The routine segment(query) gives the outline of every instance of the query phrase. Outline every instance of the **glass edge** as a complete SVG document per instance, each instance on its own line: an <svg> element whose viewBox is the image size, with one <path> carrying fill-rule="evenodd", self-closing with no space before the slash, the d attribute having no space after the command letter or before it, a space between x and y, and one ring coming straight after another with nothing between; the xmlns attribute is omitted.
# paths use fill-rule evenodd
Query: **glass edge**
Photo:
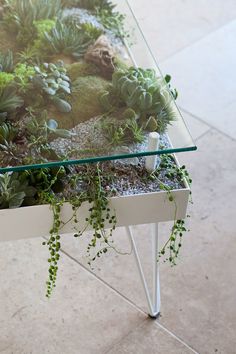
<svg viewBox="0 0 236 354"><path fill-rule="evenodd" d="M79 160L69 160L47 163L31 165L25 165L12 167L0 168L0 174L8 172L17 172L36 169L48 168L52 168L64 166L77 165L89 163L96 163L100 162L127 159L137 157L141 157L157 155L172 154L182 152L196 151L198 146L191 146L191 147L171 149L160 151L143 152L131 154L116 155L92 158L83 159Z"/></svg>
<svg viewBox="0 0 236 354"><path fill-rule="evenodd" d="M36 169L48 168L52 168L64 166L77 165L89 163L95 163L107 161L112 161L120 159L128 159L130 158L150 156L156 155L171 154L183 152L196 151L198 146L194 145L189 147L181 148L175 148L163 150L147 152L143 152L128 154L114 155L110 156L94 157L84 159L59 161L29 165L23 165L19 166L11 167L0 168L0 174L8 172L17 172ZM131 13L139 31L152 58L156 66L159 71L161 76L164 77L162 72L150 47L144 35L140 25L129 2L129 0L125 0L125 4L126 3ZM174 103L179 113L182 118L189 135L192 139L194 144L194 139L193 139L185 122L178 106L174 100Z"/></svg>
<svg viewBox="0 0 236 354"><path fill-rule="evenodd" d="M143 39L146 46L152 59L160 74L163 79L164 77L163 73L149 44L145 36L137 18L131 5L130 4L129 0L124 0L128 7L130 12L131 12L132 16L140 34ZM183 117L182 111L180 109L176 101L174 99L173 102L181 117L184 125L188 133L191 138L192 142L195 143L191 133L188 128L184 118ZM125 43L129 51L132 51L126 43ZM134 56L132 55L131 55L132 57Z"/></svg>

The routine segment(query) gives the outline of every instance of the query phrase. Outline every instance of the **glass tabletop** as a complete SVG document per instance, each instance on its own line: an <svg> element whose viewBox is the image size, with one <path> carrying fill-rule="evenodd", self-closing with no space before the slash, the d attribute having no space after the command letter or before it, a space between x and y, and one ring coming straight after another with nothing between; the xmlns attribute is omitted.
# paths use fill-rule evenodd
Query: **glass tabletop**
<svg viewBox="0 0 236 354"><path fill-rule="evenodd" d="M176 104L177 92L171 85L170 75L163 76L142 33L127 1L121 0L112 3L106 0L10 0L3 2L0 24L0 172L23 170L35 168L95 162L99 161L124 159L145 156L196 150L196 146L186 126L183 118Z"/></svg>

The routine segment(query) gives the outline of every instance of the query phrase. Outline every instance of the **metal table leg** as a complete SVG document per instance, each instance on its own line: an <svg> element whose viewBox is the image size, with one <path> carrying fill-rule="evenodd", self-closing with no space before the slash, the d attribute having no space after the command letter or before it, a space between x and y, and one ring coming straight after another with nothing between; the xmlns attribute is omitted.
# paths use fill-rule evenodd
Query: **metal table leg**
<svg viewBox="0 0 236 354"><path fill-rule="evenodd" d="M160 312L160 286L159 269L159 265L157 261L158 253L158 224L153 224L152 227L153 228L152 233L152 253L153 275L153 281L152 298L150 294L145 276L134 238L131 226L126 227L127 233L133 248L135 258L140 276L143 287L146 297L148 305L149 311L149 316L155 319L159 316Z"/></svg>

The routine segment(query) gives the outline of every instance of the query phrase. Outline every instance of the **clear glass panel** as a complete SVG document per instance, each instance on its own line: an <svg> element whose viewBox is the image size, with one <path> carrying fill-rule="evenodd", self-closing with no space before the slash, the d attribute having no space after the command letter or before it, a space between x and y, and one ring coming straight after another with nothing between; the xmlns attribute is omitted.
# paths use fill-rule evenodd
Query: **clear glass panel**
<svg viewBox="0 0 236 354"><path fill-rule="evenodd" d="M122 22L122 18L111 16L109 6L106 0L63 0L61 6L58 0L53 0L49 6L47 0L10 0L4 8L3 19L0 24L0 172L98 161L119 159L195 150L195 145L175 102L175 92L171 87L168 79L163 77L135 19L127 1L123 0L118 1L114 10L125 15L125 33L117 24ZM150 135L153 131L157 133L154 140L150 140ZM105 4L104 8L93 6L96 4Z"/></svg>

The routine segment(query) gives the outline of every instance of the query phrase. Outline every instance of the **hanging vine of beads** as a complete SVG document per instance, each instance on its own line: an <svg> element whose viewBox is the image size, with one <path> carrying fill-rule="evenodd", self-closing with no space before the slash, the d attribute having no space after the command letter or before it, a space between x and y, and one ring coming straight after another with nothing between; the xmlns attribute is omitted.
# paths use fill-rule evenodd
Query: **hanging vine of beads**
<svg viewBox="0 0 236 354"><path fill-rule="evenodd" d="M170 236L158 254L158 263L162 257L165 256L164 262L170 262L171 266L175 266L182 246L182 241L184 233L188 231L185 225L185 220L177 220L177 206L174 195L171 192L171 187L161 182L160 183L160 189L167 192L167 197L169 201L175 205L174 220L173 224L171 228L171 232ZM159 167L152 175L153 178L158 178L158 176L160 169L166 169L166 174L165 172L166 177L172 179L176 179L180 182L184 183L185 180L191 187L192 182L189 173L186 169L185 165L178 167L176 164L172 155L161 155L161 162ZM190 190L190 197L192 193ZM190 201L192 204L192 199Z"/></svg>
<svg viewBox="0 0 236 354"><path fill-rule="evenodd" d="M46 283L47 289L46 293L46 297L50 297L54 288L56 287L57 274L58 270L58 264L60 257L60 253L61 247L60 238L61 216L60 218L61 208L64 200L58 201L52 195L49 201L53 212L53 223L52 227L50 231L50 236L48 241L43 243L43 245L47 245L49 250L50 255L48 259L49 266L48 273L48 279Z"/></svg>
<svg viewBox="0 0 236 354"><path fill-rule="evenodd" d="M86 229L90 226L93 231L93 233L89 243L87 247L87 255L89 259L88 263L91 267L91 263L93 262L103 254L107 253L109 248L113 249L119 253L112 244L113 242L111 239L114 230L115 230L117 222L115 212L112 211L109 205L108 193L107 192L102 185L102 181L103 177L102 172L98 164L95 170L88 166L89 170L85 177L87 176L87 181L86 181L88 185L86 199L92 205L89 209L89 215L86 219L86 225L84 229L77 232L74 236L77 237L81 237ZM95 250L98 244L100 242L101 247L94 255L92 250ZM74 210L79 207L76 202L73 206ZM109 231L104 230L108 224L109 228Z"/></svg>
<svg viewBox="0 0 236 354"><path fill-rule="evenodd" d="M48 259L49 264L46 296L49 298L56 284L61 247L60 238L60 229L73 220L75 230L74 237L78 238L82 237L85 231L89 229L93 230L86 250L88 259L88 263L91 267L93 262L111 249L115 250L118 254L130 254L119 252L113 244L112 235L116 227L117 221L115 212L111 208L109 202L111 196L106 187L111 181L112 176L106 176L99 164L93 166L87 165L87 170L83 173L79 173L70 178L69 182L73 191L82 183L83 187L76 197L74 194L67 198L57 196L52 192L51 188L56 181L58 175L48 184L48 188L42 192L41 198L41 202L50 204L53 212L53 224L50 233L49 241L42 243L48 246L50 256ZM187 181L190 186L192 181L184 165L179 168L171 155L163 155L161 158L161 163L158 169L154 173L150 175L150 179L157 179L161 190L167 192L167 197L169 201L175 205L174 223L172 227L170 236L158 254L157 262L164 256L164 262L170 262L171 266L175 265L181 249L183 236L187 230L185 226L185 220L177 220L177 205L171 187L159 180L159 176L160 170L165 171L165 176L170 180L176 180L179 182ZM90 207L88 215L85 220L85 226L80 231L77 226L79 223L78 219L80 206L85 202L88 202ZM73 213L70 219L65 222L61 221L61 210L62 206L66 201L70 203L72 207Z"/></svg>

